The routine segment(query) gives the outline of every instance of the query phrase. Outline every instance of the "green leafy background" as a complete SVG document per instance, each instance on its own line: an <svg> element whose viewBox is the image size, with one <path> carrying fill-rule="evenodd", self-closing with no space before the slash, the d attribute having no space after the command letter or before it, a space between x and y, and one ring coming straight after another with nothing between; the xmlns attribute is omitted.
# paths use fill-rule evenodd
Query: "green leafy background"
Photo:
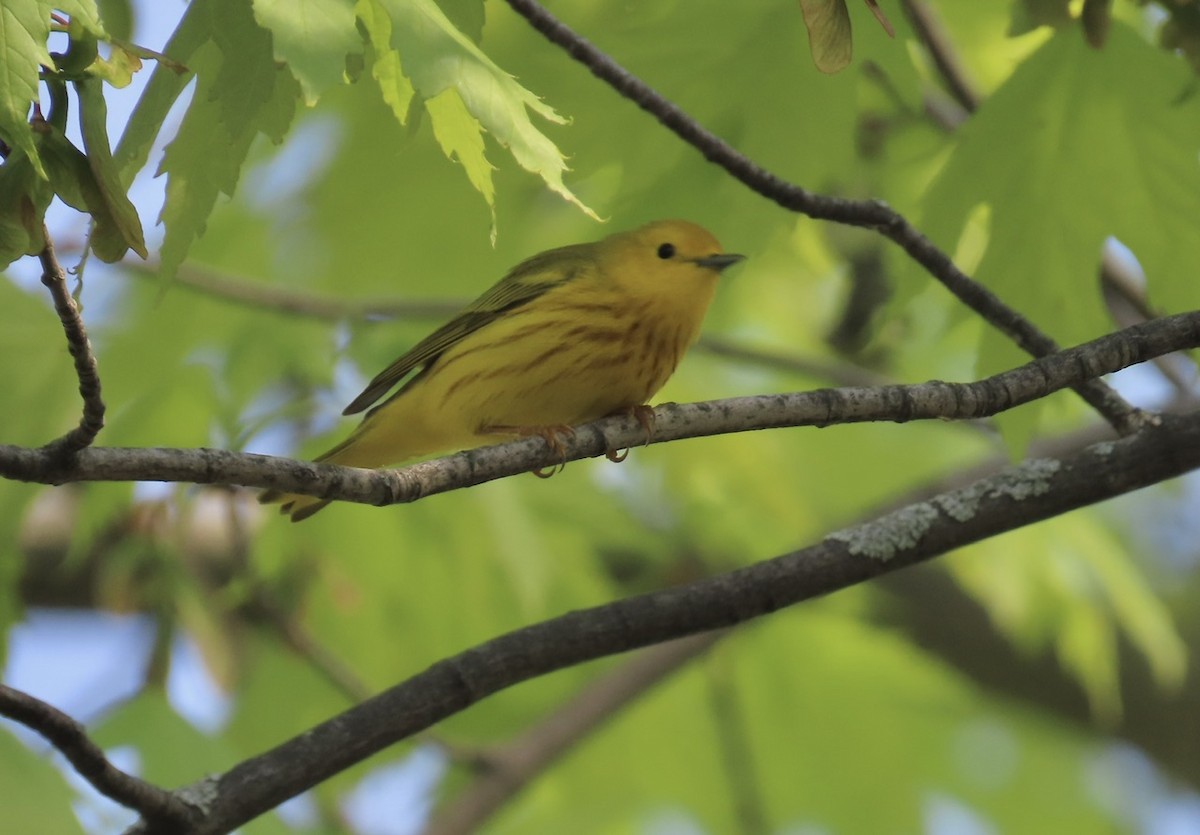
<svg viewBox="0 0 1200 835"><path fill-rule="evenodd" d="M210 296L188 280L216 273L250 285L356 300L470 299L529 253L668 216L695 219L750 259L722 284L705 329L741 343L907 381L969 378L1023 361L907 261L866 234L800 219L753 195L544 41L503 3L370 0L192 0L171 40L144 44L187 66L184 76L147 59L138 104L108 124L115 143L105 171L133 189L150 242L150 266L86 267L80 289L110 408L103 444L213 446L315 455L350 429L335 417L361 384L435 324L430 317L319 319ZM165 635L141 693L91 724L102 744L136 748L144 776L171 787L227 768L341 710L351 702L255 608L263 595L374 691L475 643L552 615L774 556L813 541L924 484L1092 419L1070 394L1004 417L1000 429L939 423L762 432L636 449L626 463L575 462L548 484L525 476L389 509L337 505L298 527L260 510L249 495L181 488L151 500L117 484L73 491L61 547L66 572L85 565L93 606L152 612ZM625 710L524 791L489 825L494 832L661 832L676 817L707 833L744 831L722 727L733 726L752 760L754 794L769 831L926 832L938 803L962 808L999 831L1126 832L1133 808L1097 798L1096 765L1128 731L1124 695L1131 676L1167 702L1184 682L1196 623L1192 574L1166 569L1127 512L1082 511L963 550L933 567L1022 658L1057 662L1085 709L1073 713L960 669L904 626L894 589L882 584L821 599L746 627ZM1151 302L1167 312L1195 308L1200 120L1191 67L1158 48L1134 4L1121 4L1104 50L1090 49L1074 22L1009 38L1010 2L934 3L986 101L957 131L940 128L922 110L933 76L899 13L891 41L861 4L850 4L855 58L844 72L825 76L813 66L799 3L596 2L547 4L589 39L762 166L816 191L886 198L1059 341L1069 345L1113 329L1095 282L1101 243L1117 236L1146 269ZM0 440L36 446L77 420L74 379L52 311L30 287L28 258L0 286L0 381L8 397ZM0 133L12 148L0 193L27 194L42 161L25 120L46 37L47 3L18 0L3 7ZM496 696L434 729L456 751L504 743L622 660L563 671ZM679 402L831 385L830 377L722 358L696 348L658 399ZM41 755L0 732L0 784L45 832L77 832L66 785ZM201 733L171 708L165 686L170 634L189 634L233 708L227 724ZM22 619L30 508L53 490L0 482L0 612L6 625ZM866 253L880 259L893 295L871 321L869 344L848 357L825 339L849 292L848 262ZM404 744L316 789L317 831L341 831L337 806L366 774L412 753ZM72 11L96 38L130 29L145 10L125 2L77 0ZM64 254L84 247L75 218L52 230ZM471 772L453 764L439 796L451 801ZM245 828L249 834L290 830L271 814ZM1197 775L1164 760L1161 772L1195 788ZM715 708L717 692L733 692L734 712ZM1159 490L1155 507L1175 508L1176 496Z"/></svg>

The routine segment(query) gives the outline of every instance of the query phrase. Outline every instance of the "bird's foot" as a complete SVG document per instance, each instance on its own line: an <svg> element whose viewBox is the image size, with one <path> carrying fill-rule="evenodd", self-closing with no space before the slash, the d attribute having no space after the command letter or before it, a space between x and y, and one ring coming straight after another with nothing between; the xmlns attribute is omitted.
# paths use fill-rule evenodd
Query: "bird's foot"
<svg viewBox="0 0 1200 835"><path fill-rule="evenodd" d="M540 468L530 471L536 476L543 479L548 478L565 468L565 449L562 439L574 437L575 433L574 428L568 425L560 424L558 425L532 426L516 426L492 425L483 427L481 432L488 434L508 434L523 437L537 436L542 438L550 449L559 459L559 463L547 468Z"/></svg>
<svg viewBox="0 0 1200 835"><path fill-rule="evenodd" d="M653 407L646 404L640 404L621 408L613 412L609 416L625 415L634 417L642 427L645 432L645 439L642 445L648 445L653 437L655 425L655 413ZM621 463L629 456L630 448L623 449L610 449L606 451L605 456L608 460L617 463Z"/></svg>

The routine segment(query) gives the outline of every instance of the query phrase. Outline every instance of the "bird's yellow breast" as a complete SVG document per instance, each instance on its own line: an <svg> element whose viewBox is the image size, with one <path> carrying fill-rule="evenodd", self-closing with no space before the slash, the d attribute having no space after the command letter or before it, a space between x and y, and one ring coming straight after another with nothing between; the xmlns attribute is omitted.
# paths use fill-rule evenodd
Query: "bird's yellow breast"
<svg viewBox="0 0 1200 835"><path fill-rule="evenodd" d="M626 407L643 404L663 386L698 333L707 299L694 299L682 307L651 293L632 299L618 286L596 274L582 278L493 323L445 353L409 396L419 395L421 409L446 417L461 416L470 423L461 429L499 426L573 425L590 421Z"/></svg>

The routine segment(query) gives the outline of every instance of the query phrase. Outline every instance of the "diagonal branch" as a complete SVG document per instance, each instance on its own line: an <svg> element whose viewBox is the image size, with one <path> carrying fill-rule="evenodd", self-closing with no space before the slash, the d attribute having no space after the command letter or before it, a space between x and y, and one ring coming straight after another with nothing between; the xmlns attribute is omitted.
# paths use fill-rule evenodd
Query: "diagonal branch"
<svg viewBox="0 0 1200 835"><path fill-rule="evenodd" d="M935 10L924 0L902 0L902 7L918 37L925 47L938 73L947 89L966 114L975 113L983 99L969 77L953 44ZM1146 298L1145 291L1124 261L1116 256L1112 244L1105 244L1101 260L1100 278L1108 306L1118 324L1127 326L1155 318L1160 314L1151 307ZM1193 385L1189 375L1183 374L1177 364L1164 357L1156 360L1155 365L1162 374L1180 393L1189 393ZM1134 312L1135 318L1123 313L1122 307Z"/></svg>
<svg viewBox="0 0 1200 835"><path fill-rule="evenodd" d="M57 748L81 776L102 794L127 807L137 810L146 819L167 827L181 825L192 818L192 812L180 797L124 772L112 765L103 752L86 734L84 728L71 717L39 699L0 683L0 714L32 729Z"/></svg>
<svg viewBox="0 0 1200 835"><path fill-rule="evenodd" d="M962 272L951 259L898 213L880 200L855 200L814 194L761 168L694 120L687 114L554 17L534 0L508 0L509 5L535 28L621 94L657 118L659 122L756 193L787 209L817 219L873 229L898 245L956 297L1035 358L1059 351L1055 341L1019 312L1005 304L997 295ZM1073 386L1077 393L1122 434L1134 431L1142 424L1143 416L1107 385L1096 379Z"/></svg>
<svg viewBox="0 0 1200 835"><path fill-rule="evenodd" d="M421 835L464 835L475 831L517 793L604 722L654 686L709 649L728 633L720 631L706 633L653 647L589 684L572 699L509 742L485 752L484 773L467 786L428 823Z"/></svg>
<svg viewBox="0 0 1200 835"><path fill-rule="evenodd" d="M69 351L73 359L83 402L83 413L78 426L45 447L59 455L70 454L87 447L93 442L104 425L105 405L101 397L101 385L96 360L76 303L67 289L65 272L59 263L48 232L43 228L45 245L39 255L43 270L41 281L49 290L67 339Z"/></svg>
<svg viewBox="0 0 1200 835"><path fill-rule="evenodd" d="M973 113L979 106L980 98L937 14L924 0L902 0L901 7L918 37L925 46L938 73L942 78L951 96L966 113Z"/></svg>
<svg viewBox="0 0 1200 835"><path fill-rule="evenodd" d="M1112 244L1105 244L1099 275L1106 304L1113 319L1119 326L1124 327L1158 318L1161 314L1152 307L1148 300L1146 290L1127 260L1117 255ZM1184 397L1192 395L1196 388L1195 366L1182 356L1165 356L1154 359L1154 364L1161 375Z"/></svg>
<svg viewBox="0 0 1200 835"><path fill-rule="evenodd" d="M561 452L552 450L544 440L534 437L463 452L395 470L369 470L210 449L122 448L87 448L66 462L44 450L0 444L0 476L23 481L57 484L74 481L175 481L200 484L233 484L377 505L413 502L430 495L638 445L760 429L878 421L972 419L990 416L1093 378L1166 354L1200 345L1200 311L1153 320L974 383L955 384L936 381L914 385L830 389L661 406L655 410L654 435L648 441L643 426L632 417L610 417L578 428L561 442Z"/></svg>
<svg viewBox="0 0 1200 835"><path fill-rule="evenodd" d="M267 589L260 584L255 590L252 606L254 615L264 618L277 633L285 644L305 661L335 689L352 703L362 702L375 692L338 654L322 644L300 620L285 610Z"/></svg>
<svg viewBox="0 0 1200 835"><path fill-rule="evenodd" d="M188 835L210 835L229 831L366 758L506 688L556 670L630 650L739 624L794 604L881 576L993 536L1180 475L1200 466L1200 416L1165 416L1160 424L1119 440L1100 443L1063 459L1034 459L982 480L830 535L815 545L712 578L567 614L502 635L437 663L408 680L268 751L185 790L208 798L207 817ZM132 830L145 835L179 832L150 823Z"/></svg>

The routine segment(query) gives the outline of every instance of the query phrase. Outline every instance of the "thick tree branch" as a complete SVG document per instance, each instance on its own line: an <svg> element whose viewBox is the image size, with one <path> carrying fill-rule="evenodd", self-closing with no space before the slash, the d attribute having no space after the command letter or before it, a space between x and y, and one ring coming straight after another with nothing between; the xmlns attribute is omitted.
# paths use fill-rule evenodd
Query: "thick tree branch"
<svg viewBox="0 0 1200 835"><path fill-rule="evenodd" d="M691 117L554 17L534 0L508 0L508 4L549 40L559 46L619 93L655 117L659 122L750 189L784 208L818 219L873 229L898 245L956 297L1034 357L1046 356L1060 350L1056 342L1020 313L1004 303L997 295L962 272L951 259L898 213L880 200L855 200L814 194L761 168L694 121ZM1072 387L1121 433L1137 430L1143 416L1100 380L1090 380Z"/></svg>
<svg viewBox="0 0 1200 835"><path fill-rule="evenodd" d="M125 806L136 810L147 820L169 832L170 828L190 819L190 810L181 798L124 772L112 765L98 746L87 736L83 727L73 719L50 705L25 693L0 684L0 714L28 727L43 737L62 753L80 775L102 794Z"/></svg>
<svg viewBox="0 0 1200 835"><path fill-rule="evenodd" d="M233 484L377 505L407 503L431 495L647 442L643 427L632 417L611 417L577 428L573 436L564 439L561 458L539 437L464 452L395 470L367 470L210 449L87 448L67 462L45 451L0 444L0 476L16 480L56 484L77 481L175 481L202 484ZM937 381L914 385L829 389L686 404L668 404L657 408L653 443L759 429L876 421L903 422L920 419L972 419L990 416L1070 386L1168 353L1200 345L1200 311L1163 318L1121 331L975 383L956 384Z"/></svg>
<svg viewBox="0 0 1200 835"><path fill-rule="evenodd" d="M1200 467L1200 416L1165 416L1159 424L1117 441L1102 442L1064 459L1034 459L967 486L833 534L813 546L716 577L567 614L504 635L432 665L429 669L267 752L186 789L189 797L207 797L203 822L187 835L224 833L398 741L403 740L505 688L564 667L703 632L730 627L803 601L916 564L954 549L1155 483ZM150 823L132 830L144 835L180 832Z"/></svg>
<svg viewBox="0 0 1200 835"><path fill-rule="evenodd" d="M707 650L724 636L726 632L711 632L667 643L648 649L591 683L567 703L509 742L484 752L482 773L436 814L423 831L423 835L464 835L475 831L528 784L574 746L634 700Z"/></svg>
<svg viewBox="0 0 1200 835"><path fill-rule="evenodd" d="M73 358L83 404L83 413L78 425L62 437L48 444L45 449L59 456L68 455L87 447L93 442L104 425L105 407L101 395L101 384L96 360L76 303L67 288L65 272L58 261L48 231L42 228L46 244L39 255L43 271L41 281L49 290L67 339L69 352Z"/></svg>

